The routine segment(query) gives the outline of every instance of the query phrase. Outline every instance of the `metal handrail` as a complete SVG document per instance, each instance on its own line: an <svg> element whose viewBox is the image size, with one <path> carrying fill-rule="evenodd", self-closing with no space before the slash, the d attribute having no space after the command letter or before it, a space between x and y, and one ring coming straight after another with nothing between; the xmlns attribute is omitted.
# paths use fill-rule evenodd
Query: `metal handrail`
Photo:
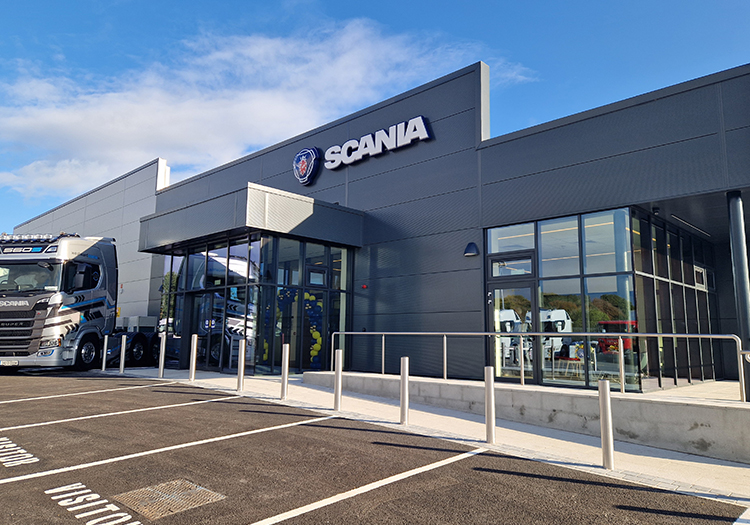
<svg viewBox="0 0 750 525"><path fill-rule="evenodd" d="M741 401L746 402L743 355L750 356L750 350L743 350L740 338L734 334L685 334L663 333L627 333L605 332L349 332L344 331L331 333L331 371L333 369L335 350L335 341L337 336L372 335L381 336L381 373L385 375L385 336L439 336L443 338L443 379L447 381L447 337L525 337L529 336L538 337L587 337L599 339L603 336L610 338L618 337L620 371L619 372L621 389L623 393L625 383L623 338L657 337L662 338L685 338L734 340L737 349L740 395ZM524 385L524 373L521 373L521 381Z"/></svg>

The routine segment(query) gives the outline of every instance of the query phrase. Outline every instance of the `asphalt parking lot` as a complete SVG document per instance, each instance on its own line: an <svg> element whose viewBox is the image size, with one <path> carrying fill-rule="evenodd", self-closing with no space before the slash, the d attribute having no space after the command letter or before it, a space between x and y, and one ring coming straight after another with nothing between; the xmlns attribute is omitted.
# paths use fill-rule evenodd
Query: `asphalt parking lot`
<svg viewBox="0 0 750 525"><path fill-rule="evenodd" d="M712 500L668 492L551 465L507 456L480 446L436 439L337 417L335 413L314 412L176 382L54 371L0 375L0 522L4 524L70 524L103 525L126 524L379 523L571 523L663 524L734 523L746 509Z"/></svg>

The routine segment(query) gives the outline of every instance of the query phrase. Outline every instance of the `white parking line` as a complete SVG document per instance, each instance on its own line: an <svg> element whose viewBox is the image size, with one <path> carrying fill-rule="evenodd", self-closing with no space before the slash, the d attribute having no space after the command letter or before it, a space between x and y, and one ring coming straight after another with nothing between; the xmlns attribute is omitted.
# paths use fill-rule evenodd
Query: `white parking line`
<svg viewBox="0 0 750 525"><path fill-rule="evenodd" d="M51 425L55 424L86 420L142 412L195 405L240 398L240 395L236 395L219 398L161 406L151 407L108 413L98 414L65 419L29 424L0 428L0 432Z"/></svg>
<svg viewBox="0 0 750 525"><path fill-rule="evenodd" d="M313 503L298 508L254 523L251 525L268 525L278 523L286 520L356 496L404 479L462 460L487 451L487 449L479 448L474 450L421 467L392 476Z"/></svg>
<svg viewBox="0 0 750 525"><path fill-rule="evenodd" d="M100 393L117 391L133 389L146 388L157 386L161 386L178 383L173 381L174 382L158 383L129 387L91 391L45 396L30 398L25 398L10 400L0 401L0 404L6 404L27 401L50 399L63 397L67 397Z"/></svg>
<svg viewBox="0 0 750 525"><path fill-rule="evenodd" d="M750 509L747 509L734 523L734 525L749 524L750 524Z"/></svg>
<svg viewBox="0 0 750 525"><path fill-rule="evenodd" d="M4 479L0 479L0 485L37 478L99 466L157 454L170 451L242 437L306 424L315 423L335 418L338 416L327 416L265 428L242 432L234 434L201 440L141 452L77 465L23 475Z"/></svg>

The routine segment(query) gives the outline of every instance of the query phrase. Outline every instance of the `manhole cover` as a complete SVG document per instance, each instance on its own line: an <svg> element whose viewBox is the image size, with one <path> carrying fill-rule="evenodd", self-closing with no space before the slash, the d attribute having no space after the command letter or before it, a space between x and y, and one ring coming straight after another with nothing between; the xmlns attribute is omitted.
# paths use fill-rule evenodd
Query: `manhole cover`
<svg viewBox="0 0 750 525"><path fill-rule="evenodd" d="M118 495L113 498L150 520L155 520L173 514L222 500L226 497L185 480L176 480L154 486L136 490Z"/></svg>

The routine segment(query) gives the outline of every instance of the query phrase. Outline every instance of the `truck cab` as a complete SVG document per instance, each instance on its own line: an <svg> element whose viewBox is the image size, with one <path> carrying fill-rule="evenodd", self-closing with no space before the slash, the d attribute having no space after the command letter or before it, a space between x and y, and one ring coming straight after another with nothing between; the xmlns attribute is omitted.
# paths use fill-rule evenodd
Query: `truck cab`
<svg viewBox="0 0 750 525"><path fill-rule="evenodd" d="M101 358L103 337L112 333L115 326L117 290L117 259L114 239L98 237L81 238L77 235L62 233L58 235L0 235L0 367L48 366L74 366L80 369L90 368Z"/></svg>

